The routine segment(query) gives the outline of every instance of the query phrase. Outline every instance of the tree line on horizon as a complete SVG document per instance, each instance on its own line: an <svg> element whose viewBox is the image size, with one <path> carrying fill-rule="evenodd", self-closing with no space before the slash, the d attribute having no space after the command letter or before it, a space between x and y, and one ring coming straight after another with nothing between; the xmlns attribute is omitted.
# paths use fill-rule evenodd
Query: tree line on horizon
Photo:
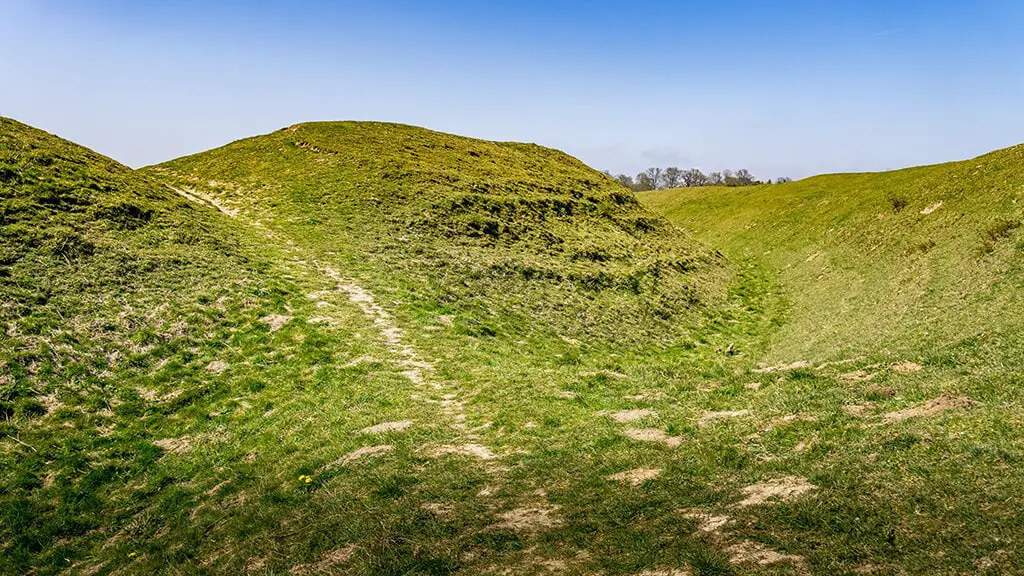
<svg viewBox="0 0 1024 576"><path fill-rule="evenodd" d="M763 181L756 179L747 169L727 170L705 174L699 169L681 169L677 167L660 168L655 166L638 173L635 177L624 174L613 175L607 169L604 173L626 187L636 191L643 191L684 187L713 186L728 186L732 187L791 182L792 178L784 177L777 178L774 182L770 179Z"/></svg>

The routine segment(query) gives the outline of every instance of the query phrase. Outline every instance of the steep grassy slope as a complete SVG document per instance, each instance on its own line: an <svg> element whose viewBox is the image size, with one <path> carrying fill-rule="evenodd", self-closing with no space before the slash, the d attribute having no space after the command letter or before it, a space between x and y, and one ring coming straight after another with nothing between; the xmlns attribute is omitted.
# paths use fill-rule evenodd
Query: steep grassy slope
<svg viewBox="0 0 1024 576"><path fill-rule="evenodd" d="M309 471L309 458L331 461L355 448L351 432L379 421L408 400L411 386L380 341L358 335L376 328L347 299L325 296L318 303L341 302L337 309L323 310L304 295L311 290L333 290L336 284L211 208L187 201L167 187L91 151L9 119L0 119L0 419L0 574L196 572L219 570L214 559L233 549L239 532L265 543L245 548L242 562L252 553L290 553L311 543L304 531L283 539L282 522L303 510L316 511L309 486L295 478ZM361 494L379 481L373 474L335 482L345 494ZM436 405L404 411L425 422L438 417ZM407 444L395 441L394 466L408 468ZM365 529L357 517L349 517L338 536ZM394 514L376 514L371 527L399 521ZM353 507L353 499L341 498L334 506Z"/></svg>
<svg viewBox="0 0 1024 576"><path fill-rule="evenodd" d="M862 529L890 535L890 545L863 555L873 572L896 573L892 554L902 554L901 565L912 573L1021 573L1024 561L1016 550L1024 528L1014 513L1024 486L1020 464L1024 458L1024 313L1024 145L966 161L883 173L820 176L789 184L742 188L679 189L640 194L640 201L724 252L739 266L754 266L774 277L771 290L790 302L780 325L754 373L788 387L798 380L805 396L823 403L812 411L820 417L840 408L849 420L835 419L807 444L848 482L876 495L872 504L848 495L825 505L818 516L801 519L833 533L844 533L842 558L865 554ZM934 559L910 561L907 553L920 545L933 551ZM861 509L850 517L838 511L849 506ZM972 533L970 545L955 534ZM884 502L890 513L876 507Z"/></svg>
<svg viewBox="0 0 1024 576"><path fill-rule="evenodd" d="M596 202L554 195L527 200L516 247L504 250L489 233L460 227L458 208L440 219L456 231L421 227L422 241L390 239L396 217L357 205L348 219L269 197L263 223L170 187L75 145L7 119L2 124L4 337L1 341L4 414L0 474L0 571L15 573L226 573L253 572L470 573L571 561L622 572L659 563L726 567L724 553L698 539L682 538L666 556L653 534L681 521L666 507L640 527L623 524L647 498L604 478L638 461L671 463L676 457L656 443L637 443L622 435L620 425L593 412L623 406L623 395L678 379L681 361L720 371L696 349L729 321L743 328L758 323L746 294L725 295L723 262L609 188L594 190ZM573 250L586 246L590 225L605 226L610 237L632 250L638 236L664 250L638 265L603 255L546 249L541 239L555 229ZM630 360L601 348L643 338L621 331L633 323L651 329L654 343L677 351L664 363ZM653 295L664 307L586 336L606 304L625 314ZM678 501L707 498L707 490L687 480L707 464L678 470L660 491ZM465 258L454 281L403 253L387 255L396 246L412 246L431 265L446 260L427 247ZM596 175L562 156L551 174L582 187ZM627 365L650 370L652 378L635 381L615 370ZM577 208L595 213L585 227L566 214ZM594 545L575 540L596 529L602 535ZM702 450L697 463L719 459L718 450ZM530 266L541 272L506 272L501 266ZM477 274L508 280L496 289ZM563 296L536 304L526 299L546 294ZM276 203L287 216L270 221ZM666 422L663 436L680 431ZM422 282L434 278L446 292ZM607 551L592 558L591 545Z"/></svg>
<svg viewBox="0 0 1024 576"><path fill-rule="evenodd" d="M793 304L790 322L774 339L773 361L818 360L884 350L900 355L965 347L974 353L1014 357L1020 354L1015 335L1021 332L1024 316L1016 313L1024 303L1024 237L1019 227L1024 216L1024 145L967 161L884 173L826 175L788 184L743 188L697 188L653 192L642 195L644 202L735 258L760 261L779 271L780 283Z"/></svg>
<svg viewBox="0 0 1024 576"><path fill-rule="evenodd" d="M319 250L333 252L347 269L358 268L374 289L389 291L388 297L474 311L475 330L496 331L510 318L525 319L568 336L630 341L670 332L677 336L699 318L695 310L722 297L726 273L724 260L637 205L635 197L607 178L562 153L534 145L480 141L397 124L342 122L302 124L161 165L159 173L178 176L177 185L223 201Z"/></svg>

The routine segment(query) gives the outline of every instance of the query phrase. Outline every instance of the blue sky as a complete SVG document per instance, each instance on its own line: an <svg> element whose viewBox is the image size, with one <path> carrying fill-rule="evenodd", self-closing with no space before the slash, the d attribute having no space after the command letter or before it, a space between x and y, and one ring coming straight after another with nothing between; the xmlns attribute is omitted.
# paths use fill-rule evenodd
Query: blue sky
<svg viewBox="0 0 1024 576"><path fill-rule="evenodd" d="M396 121L481 138L535 142L565 150L597 168L632 174L650 165L749 169L758 177L803 176L825 172L879 170L965 158L1024 141L1024 3L1015 0L913 1L832 0L692 1L421 1L331 2L179 1L175 2L0 0L0 115L11 116L89 146L132 166L154 163L302 121L340 119Z"/></svg>

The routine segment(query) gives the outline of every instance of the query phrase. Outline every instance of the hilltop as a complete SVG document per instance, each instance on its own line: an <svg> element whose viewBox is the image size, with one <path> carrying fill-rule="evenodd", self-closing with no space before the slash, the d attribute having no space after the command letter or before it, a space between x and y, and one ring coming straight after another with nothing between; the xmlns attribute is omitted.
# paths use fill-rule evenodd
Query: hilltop
<svg viewBox="0 0 1024 576"><path fill-rule="evenodd" d="M467 330L498 331L502 322L529 322L541 330L558 331L567 337L624 341L661 334L683 337L687 327L700 319L700 310L721 299L731 272L720 255L687 237L663 219L642 208L630 191L564 153L530 144L488 142L397 124L363 122L326 122L301 124L156 166L149 172L240 212L302 245L311 246L364 277L369 287L399 301L430 305L448 313L469 311Z"/></svg>

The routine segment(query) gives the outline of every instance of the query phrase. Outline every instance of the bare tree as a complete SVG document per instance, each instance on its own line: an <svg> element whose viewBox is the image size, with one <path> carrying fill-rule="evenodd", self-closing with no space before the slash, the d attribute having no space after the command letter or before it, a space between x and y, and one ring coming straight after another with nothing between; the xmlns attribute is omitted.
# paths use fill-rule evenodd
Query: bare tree
<svg viewBox="0 0 1024 576"><path fill-rule="evenodd" d="M735 173L734 178L736 182L736 185L742 186L753 185L756 181L752 174L746 169L740 169Z"/></svg>
<svg viewBox="0 0 1024 576"><path fill-rule="evenodd" d="M635 184L634 189L638 191L656 190L656 181L651 177L650 170L641 172L635 177ZM660 176L660 171L658 175Z"/></svg>
<svg viewBox="0 0 1024 576"><path fill-rule="evenodd" d="M703 174L700 170L695 168L683 171L681 176L682 184L688 187L703 186L708 183L708 177Z"/></svg>
<svg viewBox="0 0 1024 576"><path fill-rule="evenodd" d="M665 169L662 175L662 179L661 184L663 188L678 188L682 183L682 177L683 171L676 167L670 167Z"/></svg>
<svg viewBox="0 0 1024 576"><path fill-rule="evenodd" d="M633 177L624 174L612 175L606 170L605 174L619 182L623 186L638 191L642 191L680 187L713 186L747 186L761 184L747 169L741 169L734 171L728 169L706 175L700 170L695 168L683 170L677 167L660 168L652 166ZM776 183L788 182L793 181L788 178L779 178ZM773 183L770 179L763 183Z"/></svg>
<svg viewBox="0 0 1024 576"><path fill-rule="evenodd" d="M780 177L775 180L775 184L780 184L792 182L792 178L788 177Z"/></svg>
<svg viewBox="0 0 1024 576"><path fill-rule="evenodd" d="M656 167L651 167L646 170L645 173L648 177L650 182L651 188L649 189L658 189L661 185L662 181L663 169Z"/></svg>
<svg viewBox="0 0 1024 576"><path fill-rule="evenodd" d="M623 174L619 174L613 177L616 180L625 187L633 189L635 185L634 179L631 176Z"/></svg>

